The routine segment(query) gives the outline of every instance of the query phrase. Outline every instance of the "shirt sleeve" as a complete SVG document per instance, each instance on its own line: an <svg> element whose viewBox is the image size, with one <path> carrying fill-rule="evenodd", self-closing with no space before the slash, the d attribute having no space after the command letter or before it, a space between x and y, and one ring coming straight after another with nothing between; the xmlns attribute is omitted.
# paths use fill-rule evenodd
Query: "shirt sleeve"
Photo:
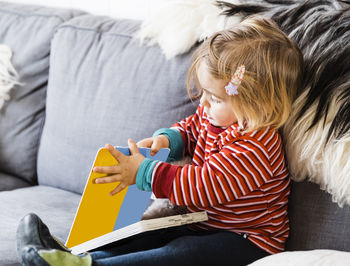
<svg viewBox="0 0 350 266"><path fill-rule="evenodd" d="M152 188L153 192L157 198L169 198L173 204L179 205L203 207L216 206L233 201L256 190L269 180L272 176L271 166L265 153L261 151L261 147L244 141L238 141L228 147L210 157L202 166L186 165L182 167L159 162L153 167Z"/></svg>
<svg viewBox="0 0 350 266"><path fill-rule="evenodd" d="M200 130L202 122L203 106L199 105L196 111L196 113L172 125L171 129L173 129L178 130L181 134L184 144L184 153L185 157L187 155L192 157L195 149L199 134L200 134Z"/></svg>
<svg viewBox="0 0 350 266"><path fill-rule="evenodd" d="M158 161L157 160L153 160L146 158L142 161L142 162L138 170L136 177L136 185L138 189L146 191L152 191L151 185L152 183L152 173L155 165Z"/></svg>
<svg viewBox="0 0 350 266"><path fill-rule="evenodd" d="M154 132L153 136L164 135L168 138L169 142L170 153L166 161L167 162L171 162L175 161L180 160L183 158L184 144L182 137L182 136L179 131L175 129L163 128Z"/></svg>

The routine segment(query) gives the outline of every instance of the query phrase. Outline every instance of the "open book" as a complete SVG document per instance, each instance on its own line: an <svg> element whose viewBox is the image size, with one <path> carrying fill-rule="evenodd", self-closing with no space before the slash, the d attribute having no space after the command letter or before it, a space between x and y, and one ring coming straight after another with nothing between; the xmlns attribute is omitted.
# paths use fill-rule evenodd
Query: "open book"
<svg viewBox="0 0 350 266"><path fill-rule="evenodd" d="M208 219L206 212L199 212L140 221L143 213L148 205L151 194L151 192L139 191L135 185L130 186L114 196L108 194L117 186L118 182L103 184L95 184L94 179L105 176L106 174L92 172L93 167L98 166L109 166L118 164L117 160L114 158L106 148L101 148L98 152L94 162L82 196L67 240L65 245L72 250L72 254L79 254L137 234L149 231L186 224L204 221ZM154 156L150 156L150 148L139 148L140 153L147 158L162 161L166 161L170 151L169 149L162 149ZM122 147L115 148L126 155L130 155L128 148Z"/></svg>

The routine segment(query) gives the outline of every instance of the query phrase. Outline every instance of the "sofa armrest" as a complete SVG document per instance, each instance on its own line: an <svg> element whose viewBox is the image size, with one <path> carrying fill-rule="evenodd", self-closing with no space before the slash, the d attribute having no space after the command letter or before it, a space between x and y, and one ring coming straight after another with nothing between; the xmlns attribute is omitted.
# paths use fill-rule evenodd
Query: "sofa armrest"
<svg viewBox="0 0 350 266"><path fill-rule="evenodd" d="M32 186L28 182L20 178L4 173L0 172L0 191L12 190L14 189Z"/></svg>

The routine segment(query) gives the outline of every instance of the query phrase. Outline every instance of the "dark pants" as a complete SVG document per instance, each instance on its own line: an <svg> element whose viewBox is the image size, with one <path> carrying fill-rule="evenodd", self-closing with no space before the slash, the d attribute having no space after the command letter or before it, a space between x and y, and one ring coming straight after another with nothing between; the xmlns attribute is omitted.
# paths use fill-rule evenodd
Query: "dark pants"
<svg viewBox="0 0 350 266"><path fill-rule="evenodd" d="M246 265L270 254L259 248L239 234L224 231L208 232L196 232L189 229L185 225L180 227L170 228L147 233L138 237L104 247L104 248L90 252L93 259L93 265L162 265L166 266L179 265Z"/></svg>

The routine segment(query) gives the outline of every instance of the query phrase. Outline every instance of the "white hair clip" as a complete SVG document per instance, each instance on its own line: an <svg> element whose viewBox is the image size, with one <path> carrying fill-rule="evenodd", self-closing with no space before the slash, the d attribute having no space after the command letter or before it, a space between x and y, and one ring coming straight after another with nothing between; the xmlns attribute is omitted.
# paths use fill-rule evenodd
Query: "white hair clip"
<svg viewBox="0 0 350 266"><path fill-rule="evenodd" d="M238 88L241 83L242 82L245 71L245 65L240 65L236 70L231 80L225 87L226 91L229 96L234 95L238 95Z"/></svg>

